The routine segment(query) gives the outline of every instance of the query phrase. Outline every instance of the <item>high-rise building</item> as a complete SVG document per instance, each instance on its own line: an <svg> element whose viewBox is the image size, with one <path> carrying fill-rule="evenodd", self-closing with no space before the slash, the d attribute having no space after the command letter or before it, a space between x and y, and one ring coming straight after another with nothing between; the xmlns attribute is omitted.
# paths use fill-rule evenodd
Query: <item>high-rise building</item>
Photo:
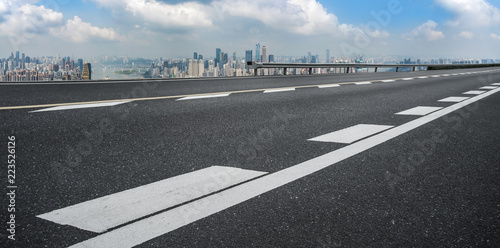
<svg viewBox="0 0 500 248"><path fill-rule="evenodd" d="M262 57L261 61L264 63L267 62L267 48L268 47L264 46L262 48Z"/></svg>
<svg viewBox="0 0 500 248"><path fill-rule="evenodd" d="M80 69L80 73L84 72L83 71L83 68L84 64L83 63L83 59L78 59L77 65L78 63L78 68Z"/></svg>
<svg viewBox="0 0 500 248"><path fill-rule="evenodd" d="M262 61L261 60L261 46L258 42L256 45L256 55L255 60L258 62Z"/></svg>
<svg viewBox="0 0 500 248"><path fill-rule="evenodd" d="M195 52L194 53L193 59L197 60L198 58L198 54L199 53Z"/></svg>
<svg viewBox="0 0 500 248"><path fill-rule="evenodd" d="M312 60L311 56L311 52L308 52L307 61L307 63L311 63L311 58Z"/></svg>
<svg viewBox="0 0 500 248"><path fill-rule="evenodd" d="M220 60L220 55L222 51L220 48L216 48L216 56L214 62L215 62L215 66L218 66L220 63L219 58Z"/></svg>
<svg viewBox="0 0 500 248"><path fill-rule="evenodd" d="M245 68L248 69L248 62L251 62L253 58L252 53L254 51L250 50L246 50L245 53L245 61L246 63Z"/></svg>
<svg viewBox="0 0 500 248"><path fill-rule="evenodd" d="M205 59L202 57L204 56L200 54L199 56L198 54L198 59L201 60Z"/></svg>
<svg viewBox="0 0 500 248"><path fill-rule="evenodd" d="M274 62L274 55L269 55L269 62Z"/></svg>
<svg viewBox="0 0 500 248"><path fill-rule="evenodd" d="M235 61L236 61L236 52L233 52L233 56L232 60Z"/></svg>
<svg viewBox="0 0 500 248"><path fill-rule="evenodd" d="M86 62L85 63L83 69L82 76L83 80L91 80L91 73L92 75L91 64Z"/></svg>
<svg viewBox="0 0 500 248"><path fill-rule="evenodd" d="M328 49L326 49L326 63L330 63L330 50Z"/></svg>

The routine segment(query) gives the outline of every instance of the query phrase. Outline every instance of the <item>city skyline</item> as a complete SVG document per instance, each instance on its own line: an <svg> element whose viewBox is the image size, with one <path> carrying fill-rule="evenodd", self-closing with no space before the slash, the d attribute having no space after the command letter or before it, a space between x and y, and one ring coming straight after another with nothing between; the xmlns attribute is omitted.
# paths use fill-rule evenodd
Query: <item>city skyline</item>
<svg viewBox="0 0 500 248"><path fill-rule="evenodd" d="M108 55L151 58L164 57L187 57L195 51L206 56L215 56L213 49L219 48L230 53L237 52L239 58L244 57L245 50L253 50L258 42L269 49L274 56L299 56L310 52L324 56L326 48L330 50L331 57L351 57L355 54L371 57L393 55L405 56L434 57L500 58L500 51L494 48L500 44L500 5L499 1L475 0L465 1L461 0L385 1L358 1L356 3L341 1L288 0L266 1L229 1L223 0L205 1L155 0L151 1L137 0L124 1L120 0L106 1L102 0L72 1L61 0L51 1L21 0L16 2L0 0L0 41L2 57L7 56L12 51L24 51L34 56L48 56L56 54L67 54L73 57Z"/></svg>

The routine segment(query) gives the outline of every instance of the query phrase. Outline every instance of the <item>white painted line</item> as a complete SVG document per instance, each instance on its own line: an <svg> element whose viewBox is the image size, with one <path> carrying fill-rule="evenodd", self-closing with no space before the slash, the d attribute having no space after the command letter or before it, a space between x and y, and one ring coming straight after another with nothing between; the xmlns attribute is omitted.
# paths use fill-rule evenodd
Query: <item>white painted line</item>
<svg viewBox="0 0 500 248"><path fill-rule="evenodd" d="M412 115L423 116L436 111L442 109L442 107L431 107L423 106L419 106L408 110L397 113L395 114L398 115Z"/></svg>
<svg viewBox="0 0 500 248"><path fill-rule="evenodd" d="M371 82L359 82L354 84L358 85L369 85L373 83Z"/></svg>
<svg viewBox="0 0 500 248"><path fill-rule="evenodd" d="M340 87L340 85L336 84L332 85L322 85L317 87L320 88L329 88L336 87Z"/></svg>
<svg viewBox="0 0 500 248"><path fill-rule="evenodd" d="M243 182L265 174L264 172L252 171L229 167L214 166L174 177L117 193L95 199L57 210L45 214L39 215L37 217L64 225L70 225L85 230L100 233L109 229L157 212L166 209Z"/></svg>
<svg viewBox="0 0 500 248"><path fill-rule="evenodd" d="M471 91L465 92L463 94L477 95L485 93L487 91L479 91L477 90L473 91L475 90Z"/></svg>
<svg viewBox="0 0 500 248"><path fill-rule="evenodd" d="M269 90L265 90L264 93L273 93L282 92L293 91L296 89L294 88L287 88L283 89L277 89Z"/></svg>
<svg viewBox="0 0 500 248"><path fill-rule="evenodd" d="M500 83L493 83L495 84L491 84L494 86L500 86Z"/></svg>
<svg viewBox="0 0 500 248"><path fill-rule="evenodd" d="M499 88L448 107L371 137L323 155L285 169L259 178L198 200L147 218L79 243L70 247L79 248L85 248L92 247L96 248L123 247L133 247L165 234L246 201L297 180L312 174L397 137L473 103L500 91Z"/></svg>
<svg viewBox="0 0 500 248"><path fill-rule="evenodd" d="M490 90L498 88L499 87L491 86L485 86L478 89L483 90Z"/></svg>
<svg viewBox="0 0 500 248"><path fill-rule="evenodd" d="M176 101L191 100L201 99L214 98L226 97L230 95L231 94L214 94L210 95L207 95L193 96L181 98L176 100Z"/></svg>
<svg viewBox="0 0 500 248"><path fill-rule="evenodd" d="M452 76L456 76L460 74L451 74Z"/></svg>
<svg viewBox="0 0 500 248"><path fill-rule="evenodd" d="M101 103L85 104L67 105L42 109L28 112L31 113L42 112L51 111L57 111L66 110L79 109L90 108L105 107L109 107L127 103L131 101L120 101L118 102L111 102Z"/></svg>
<svg viewBox="0 0 500 248"><path fill-rule="evenodd" d="M463 101L467 99L469 99L469 97L447 97L449 98L442 99L437 102L459 102Z"/></svg>
<svg viewBox="0 0 500 248"><path fill-rule="evenodd" d="M427 79L430 77L428 76L422 76L417 78L421 79Z"/></svg>
<svg viewBox="0 0 500 248"><path fill-rule="evenodd" d="M381 82L387 83L388 82L394 82L397 80L382 80Z"/></svg>
<svg viewBox="0 0 500 248"><path fill-rule="evenodd" d="M439 75L435 75L430 77L434 78L438 78L442 76Z"/></svg>
<svg viewBox="0 0 500 248"><path fill-rule="evenodd" d="M450 74L444 74L440 76L446 77L450 76Z"/></svg>
<svg viewBox="0 0 500 248"><path fill-rule="evenodd" d="M401 80L408 81L413 80L416 78L404 78Z"/></svg>
<svg viewBox="0 0 500 248"><path fill-rule="evenodd" d="M344 129L327 134L314 138L308 140L310 141L325 142L337 143L350 144L356 141L386 130L394 126L380 125L361 124Z"/></svg>

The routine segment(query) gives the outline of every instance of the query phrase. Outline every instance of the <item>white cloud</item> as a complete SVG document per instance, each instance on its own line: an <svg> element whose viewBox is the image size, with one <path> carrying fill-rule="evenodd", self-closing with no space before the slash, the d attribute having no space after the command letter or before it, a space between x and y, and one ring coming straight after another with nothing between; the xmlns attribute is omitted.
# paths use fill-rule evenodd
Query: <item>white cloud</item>
<svg viewBox="0 0 500 248"><path fill-rule="evenodd" d="M337 17L332 13L328 13L321 3L315 0L215 0L207 4L195 2L187 2L176 4L169 4L155 0L91 0L100 6L111 9L116 12L131 13L142 21L160 25L165 28L202 28L218 26L224 28L222 24L231 18L246 18L258 21L276 30L283 30L292 33L306 35L318 35L327 34L340 36L353 35L359 28L346 24L340 24ZM367 34L373 37L389 37L387 31L377 30L370 30Z"/></svg>
<svg viewBox="0 0 500 248"><path fill-rule="evenodd" d="M184 27L208 27L212 26L212 21L206 9L207 6L196 2L187 2L176 4L168 4L154 0L92 0L101 6L112 9L115 11L125 11L152 23L155 23L167 28Z"/></svg>
<svg viewBox="0 0 500 248"><path fill-rule="evenodd" d="M459 34L459 38L460 37L467 39L472 39L474 36L472 32L467 31L463 31Z"/></svg>
<svg viewBox="0 0 500 248"><path fill-rule="evenodd" d="M450 22L450 25L455 26L486 26L500 24L500 10L492 5L486 0L434 0L438 3L456 15L456 20Z"/></svg>
<svg viewBox="0 0 500 248"><path fill-rule="evenodd" d="M338 24L338 19L334 14L328 13L321 4L314 0L276 0L272 1L264 0L256 0L252 1L244 0L221 0L213 3L214 8L232 16L251 18L260 21L266 25L278 29L282 29L290 31L294 33L309 35L310 34L323 34L334 33L337 29Z"/></svg>
<svg viewBox="0 0 500 248"><path fill-rule="evenodd" d="M427 22L421 25L408 34L405 34L404 37L409 40L419 39L423 39L429 41L433 41L443 39L445 38L445 36L441 31L435 30L438 25L437 23L431 20L428 20Z"/></svg>
<svg viewBox="0 0 500 248"><path fill-rule="evenodd" d="M9 7L8 13L3 15L3 22L0 23L0 36L6 36L11 39L12 45L15 46L27 42L36 35L47 33L50 28L61 25L63 22L63 14L46 8L43 6L37 6L29 4L25 4L17 8L12 5L10 1L3 1L2 4Z"/></svg>
<svg viewBox="0 0 500 248"><path fill-rule="evenodd" d="M62 36L68 38L75 42L79 43L97 39L102 40L117 41L123 38L112 28L101 28L93 26L89 23L83 22L78 16L74 16L74 20L68 20L66 24L59 28L55 28L51 30L53 35Z"/></svg>
<svg viewBox="0 0 500 248"><path fill-rule="evenodd" d="M490 36L491 37L496 40L499 40L500 42L500 35L494 34L496 33L491 33Z"/></svg>

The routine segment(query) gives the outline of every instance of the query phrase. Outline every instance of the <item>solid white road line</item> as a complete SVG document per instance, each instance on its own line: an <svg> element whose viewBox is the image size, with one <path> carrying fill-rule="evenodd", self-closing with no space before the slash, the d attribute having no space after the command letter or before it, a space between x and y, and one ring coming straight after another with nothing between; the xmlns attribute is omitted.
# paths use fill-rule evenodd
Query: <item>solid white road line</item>
<svg viewBox="0 0 500 248"><path fill-rule="evenodd" d="M118 105L130 102L131 101L123 101L119 102L112 102L104 103L84 104L70 105L54 107L43 109L28 112L31 113L39 112L56 111L66 110L79 109L90 108L105 107L109 107Z"/></svg>
<svg viewBox="0 0 500 248"><path fill-rule="evenodd" d="M479 95L485 93L486 91L473 90L473 91L464 92L463 94L475 95Z"/></svg>
<svg viewBox="0 0 500 248"><path fill-rule="evenodd" d="M283 89L279 89L267 90L263 92L265 93L275 93L282 92L293 91L296 89L294 88L287 88Z"/></svg>
<svg viewBox="0 0 500 248"><path fill-rule="evenodd" d="M495 84L491 84L494 86L500 86L500 83L493 83Z"/></svg>
<svg viewBox="0 0 500 248"><path fill-rule="evenodd" d="M469 99L469 97L447 97L449 98L442 99L437 102L459 102L463 101L467 99Z"/></svg>
<svg viewBox="0 0 500 248"><path fill-rule="evenodd" d="M212 98L226 97L230 95L231 94L215 94L211 95L206 95L194 96L181 98L176 100L176 101L191 100L201 99Z"/></svg>
<svg viewBox="0 0 500 248"><path fill-rule="evenodd" d="M480 100L500 91L499 88L448 107L371 137L326 154L277 172L259 178L254 180L192 202L162 213L147 218L79 243L70 247L79 248L86 248L90 247L97 248L132 247L138 245L219 212L258 196L331 166L335 164L399 136Z"/></svg>
<svg viewBox="0 0 500 248"><path fill-rule="evenodd" d="M102 197L36 216L40 218L64 225L70 225L85 230L100 233L112 228L140 218L212 193L254 178L266 174L265 172L252 171L229 167L214 166L174 177Z"/></svg>
<svg viewBox="0 0 500 248"><path fill-rule="evenodd" d="M386 130L394 126L363 124L358 125L354 126L344 129L327 134L315 138L309 139L309 141L326 142L337 143L350 144L355 141L365 138L372 135Z"/></svg>
<svg viewBox="0 0 500 248"><path fill-rule="evenodd" d="M498 88L499 87L491 86L485 86L478 89L483 90L490 90Z"/></svg>
<svg viewBox="0 0 500 248"><path fill-rule="evenodd" d="M431 107L423 106L419 106L408 110L406 110L395 114L398 115L414 115L421 116L426 115L430 113L434 112L440 109L442 109L442 107Z"/></svg>
<svg viewBox="0 0 500 248"><path fill-rule="evenodd" d="M373 83L371 82L358 82L354 84L358 85L369 85Z"/></svg>
<svg viewBox="0 0 500 248"><path fill-rule="evenodd" d="M336 87L340 87L340 85L336 84L332 84L334 85L321 85L317 87L320 88L329 88Z"/></svg>

